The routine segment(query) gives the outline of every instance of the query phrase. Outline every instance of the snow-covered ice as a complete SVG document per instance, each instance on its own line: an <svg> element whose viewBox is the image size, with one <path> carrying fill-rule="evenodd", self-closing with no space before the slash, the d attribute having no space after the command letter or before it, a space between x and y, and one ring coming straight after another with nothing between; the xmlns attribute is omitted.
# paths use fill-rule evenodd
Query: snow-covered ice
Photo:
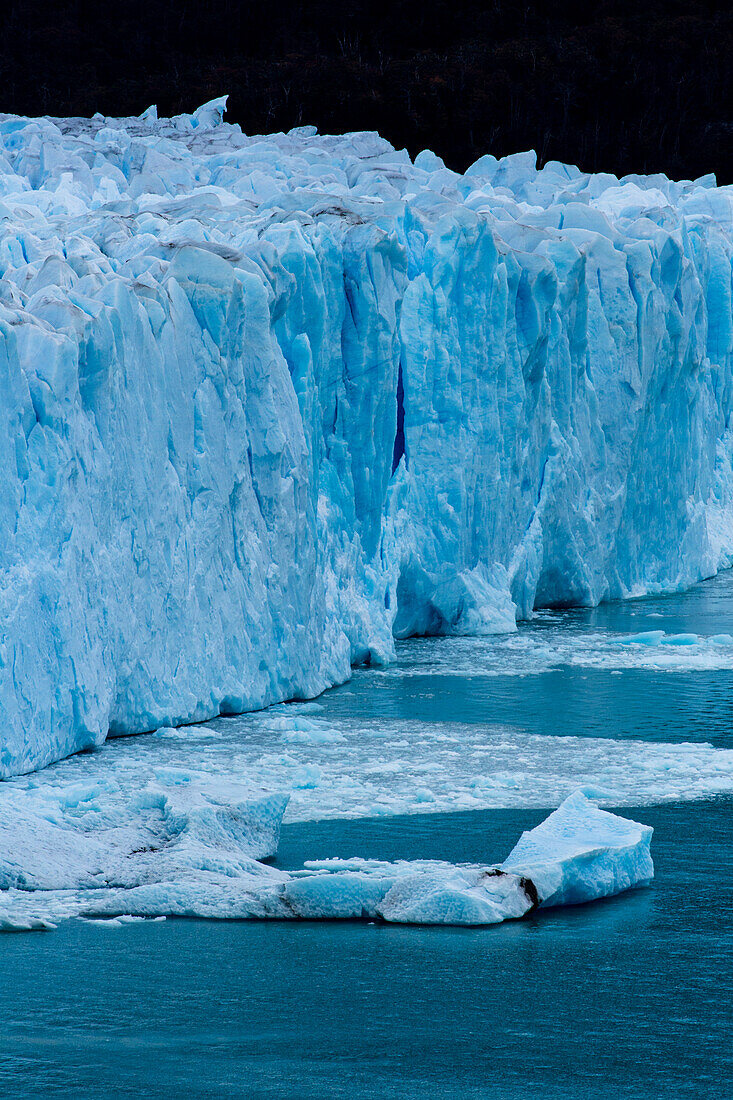
<svg viewBox="0 0 733 1100"><path fill-rule="evenodd" d="M152 107L137 118L0 120L0 776L29 771L116 734L152 730L310 696L348 677L353 662L385 663L393 656L393 635L506 632L536 607L575 604L683 587L733 561L733 474L731 470L733 188L654 177L590 175L554 162L537 171L534 153L480 160L461 176L427 152L412 161L373 132L321 137L310 127L263 138L223 123L220 99L189 115L160 120ZM619 664L644 647L656 661L729 660L730 641L616 646ZM312 761L301 774L303 792L324 786L329 771Z"/></svg>
<svg viewBox="0 0 733 1100"><path fill-rule="evenodd" d="M200 790L180 789L145 789L124 821L99 815L92 821L68 813L60 822L16 810L0 827L0 931L42 930L70 917L114 918L116 927L135 919L173 915L239 919L380 919L398 923L483 925L521 917L539 906L589 901L648 883L654 875L649 848L651 829L598 809L579 792L567 799L541 826L525 834L502 866L468 866L429 861L388 863L360 859L308 862L302 871L284 872L259 861L273 853L286 799L268 798L225 806Z"/></svg>

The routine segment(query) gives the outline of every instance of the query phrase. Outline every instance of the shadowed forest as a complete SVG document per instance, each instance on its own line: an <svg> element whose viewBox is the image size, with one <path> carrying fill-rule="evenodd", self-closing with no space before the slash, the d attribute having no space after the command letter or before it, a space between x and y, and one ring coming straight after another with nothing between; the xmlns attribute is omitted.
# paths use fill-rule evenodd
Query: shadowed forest
<svg viewBox="0 0 733 1100"><path fill-rule="evenodd" d="M163 115L192 109L207 99L229 92L228 121L239 122L248 134L314 123L321 132L374 129L413 155L426 146L440 154L449 166L461 170L485 151L501 155L534 147L540 158L572 161L588 171L663 172L677 178L693 178L713 170L721 183L733 182L733 4L716 0L601 0L597 3L549 0L281 0L275 5L232 0L127 0L115 8L92 0L68 0L62 4L5 0L0 48L0 111L28 114L138 114L154 101Z"/></svg>

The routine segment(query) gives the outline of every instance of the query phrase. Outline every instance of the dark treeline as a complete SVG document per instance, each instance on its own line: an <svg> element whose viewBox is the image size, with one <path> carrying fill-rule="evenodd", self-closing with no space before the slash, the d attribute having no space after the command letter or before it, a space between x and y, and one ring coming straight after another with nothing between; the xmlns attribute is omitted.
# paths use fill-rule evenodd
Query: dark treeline
<svg viewBox="0 0 733 1100"><path fill-rule="evenodd" d="M228 118L254 134L312 122L323 132L373 128L412 153L429 146L460 170L485 151L500 155L534 147L542 161L553 158L575 162L586 170L663 171L675 177L694 177L713 170L721 182L733 182L733 4L728 0L569 0L277 0L272 4L232 0L124 0L113 8L96 0L65 0L61 3L4 0L0 14L0 110L28 114L136 114L155 101L161 114L177 113L227 91L230 95Z"/></svg>

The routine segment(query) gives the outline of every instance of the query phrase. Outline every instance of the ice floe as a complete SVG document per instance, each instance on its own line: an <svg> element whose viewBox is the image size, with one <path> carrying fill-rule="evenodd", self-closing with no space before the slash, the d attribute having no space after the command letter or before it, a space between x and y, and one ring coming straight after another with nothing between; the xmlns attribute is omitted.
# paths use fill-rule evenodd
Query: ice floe
<svg viewBox="0 0 733 1100"><path fill-rule="evenodd" d="M5 846L0 852L0 931L50 930L57 921L77 916L115 928L145 917L192 916L226 919L374 919L407 924L485 925L522 917L538 907L586 902L649 883L654 873L649 849L652 829L598 809L580 791L571 796L537 828L525 834L502 866L455 865L436 861L384 862L357 859L308 862L301 872L286 872L259 862L264 852L271 854L286 800L266 799L222 807L199 792L167 808L166 797L144 798L142 803L162 810L162 816L152 814L138 835L113 823L51 823L35 833L35 845L28 852L19 844L13 852L5 827ZM15 840L28 836L28 823L16 815ZM59 845L64 854L58 866Z"/></svg>

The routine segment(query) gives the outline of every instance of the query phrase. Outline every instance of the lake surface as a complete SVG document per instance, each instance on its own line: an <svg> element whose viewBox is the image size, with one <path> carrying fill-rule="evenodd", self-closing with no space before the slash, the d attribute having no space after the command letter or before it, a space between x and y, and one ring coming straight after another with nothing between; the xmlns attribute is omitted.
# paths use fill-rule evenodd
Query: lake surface
<svg viewBox="0 0 733 1100"><path fill-rule="evenodd" d="M518 633L501 639L445 638L414 639L398 646L398 661L384 671L358 670L348 688L327 693L321 700L332 717L352 713L356 706L365 719L406 719L431 722L442 720L470 724L495 722L532 733L589 737L640 738L649 741L692 741L733 746L733 651L729 645L710 644L709 639L733 635L733 571L728 571L683 593L605 604L593 609L540 612L532 623L520 626ZM674 638L697 634L698 644L624 645L628 637L657 631Z"/></svg>
<svg viewBox="0 0 733 1100"><path fill-rule="evenodd" d="M112 929L71 920L51 934L0 937L0 1096L25 1097L419 1097L492 1098L547 1097L719 1097L727 1095L733 1067L731 1040L733 831L730 800L644 808L636 815L656 828L653 846L657 875L653 887L593 905L543 913L527 921L475 930L327 923L238 923L171 920ZM543 814L529 811L479 812L295 825L283 830L280 863L297 866L305 855L429 856L454 860L497 859Z"/></svg>
<svg viewBox="0 0 733 1100"><path fill-rule="evenodd" d="M537 824L578 779L623 794L622 813L655 826L653 886L591 906L544 912L523 922L476 930L331 923L259 923L170 920L109 927L70 919L48 934L0 936L0 1096L18 1098L210 1097L347 1098L592 1098L723 1097L731 1093L733 980L733 665L724 634L733 634L733 574L725 574L684 594L541 616L509 639L419 639L400 646L396 663L386 670L358 670L350 684L323 695L315 707L274 708L264 715L218 720L203 729L109 743L102 752L60 764L27 782L63 795L69 784L120 777L125 790L145 781L157 763L255 775L258 782L293 781L292 823L284 826L277 863L284 868L334 856L489 862L504 858L522 831ZM629 636L662 630L678 641L628 645ZM472 801L502 808L393 815L397 809L449 810Z"/></svg>

